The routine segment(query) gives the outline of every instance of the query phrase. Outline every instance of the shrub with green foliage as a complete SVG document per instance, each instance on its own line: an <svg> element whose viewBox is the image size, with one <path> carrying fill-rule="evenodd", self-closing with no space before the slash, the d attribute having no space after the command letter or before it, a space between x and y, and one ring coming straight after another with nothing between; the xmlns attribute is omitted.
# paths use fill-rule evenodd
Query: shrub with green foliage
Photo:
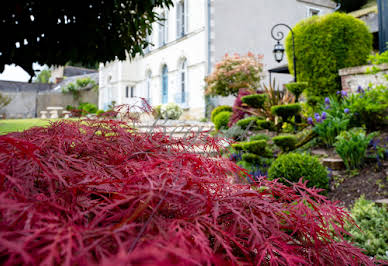
<svg viewBox="0 0 388 266"><path fill-rule="evenodd" d="M228 129L228 125L230 118L232 114L231 112L226 111L222 111L216 115L214 119L214 123L216 130L224 129Z"/></svg>
<svg viewBox="0 0 388 266"><path fill-rule="evenodd" d="M366 250L365 254L371 256L375 257L378 259L388 260L388 212L386 206L379 207L374 202L367 200L363 196L356 201L354 206L351 210L352 217L360 228L360 229L353 225L349 225L347 229L352 236L353 237L346 237L353 242L359 247Z"/></svg>
<svg viewBox="0 0 388 266"><path fill-rule="evenodd" d="M346 118L335 116L328 114L326 119L316 123L313 129L313 130L319 137L321 141L329 147L333 146L334 142L336 141L336 137L343 131L344 131L348 128L349 120L350 119Z"/></svg>
<svg viewBox="0 0 388 266"><path fill-rule="evenodd" d="M94 104L90 104L92 103L84 102L86 103L81 103L79 104L79 108L82 112L83 115L90 114L95 114L98 110L97 106Z"/></svg>
<svg viewBox="0 0 388 266"><path fill-rule="evenodd" d="M257 155L258 154L249 153L245 153L242 155L242 159L247 162L250 163L251 163L256 165L261 164L262 159L261 156Z"/></svg>
<svg viewBox="0 0 388 266"><path fill-rule="evenodd" d="M295 101L298 102L300 96L306 88L307 88L308 84L307 82L293 82L285 85L288 91L289 90L295 97Z"/></svg>
<svg viewBox="0 0 388 266"><path fill-rule="evenodd" d="M301 177L304 181L309 180L307 186L311 187L315 186L319 188L328 189L328 174L327 170L319 161L316 157L311 156L307 154L289 153L280 156L276 159L269 169L268 174L269 179L277 179L287 185L290 184L286 181L294 182L298 182Z"/></svg>
<svg viewBox="0 0 388 266"><path fill-rule="evenodd" d="M161 117L161 109L162 105L158 105L154 107L152 113L153 117L156 119L160 119Z"/></svg>
<svg viewBox="0 0 388 266"><path fill-rule="evenodd" d="M265 140L267 141L271 138L268 135L264 134L257 134L255 135L250 137L249 140L252 141L261 140Z"/></svg>
<svg viewBox="0 0 388 266"><path fill-rule="evenodd" d="M219 114L221 112L225 111L232 112L232 108L231 106L223 105L221 106L219 106L213 109L213 111L211 113L211 120L214 124L214 120L217 114Z"/></svg>
<svg viewBox="0 0 388 266"><path fill-rule="evenodd" d="M237 125L243 129L255 129L257 126L256 121L260 119L261 118L254 116L250 116L252 117L249 117L242 119L237 122Z"/></svg>
<svg viewBox="0 0 388 266"><path fill-rule="evenodd" d="M256 108L263 108L264 104L268 97L266 94L251 94L253 95L248 95L241 98L242 102L246 104L251 107Z"/></svg>
<svg viewBox="0 0 388 266"><path fill-rule="evenodd" d="M343 131L336 139L338 140L334 144L337 154L342 158L347 169L354 169L359 168L363 165L366 154L367 148L371 140L375 137L377 133L373 133L366 135L365 129L359 128L354 128L348 131Z"/></svg>
<svg viewBox="0 0 388 266"><path fill-rule="evenodd" d="M295 52L297 60L297 70L298 80L303 81L308 83L307 92L308 96L323 96L334 93L341 88L340 78L338 73L339 69L366 64L368 57L372 50L372 35L364 22L355 18L350 15L337 12L322 16L314 16L300 22L293 28L295 39ZM289 69L293 74L293 54L291 33L286 37L286 49L289 65Z"/></svg>
<svg viewBox="0 0 388 266"><path fill-rule="evenodd" d="M285 122L289 120L289 119L298 114L301 110L302 109L300 104L298 103L294 103L292 104L272 106L271 111L274 115L276 115L282 118L284 123Z"/></svg>
<svg viewBox="0 0 388 266"><path fill-rule="evenodd" d="M359 93L350 95L348 100L350 112L354 114L351 118L350 122L352 126L365 126L369 130L375 130L387 124L388 120L388 116L387 112L388 108L388 88L383 85L379 85L371 89L365 90L361 89Z"/></svg>
<svg viewBox="0 0 388 266"><path fill-rule="evenodd" d="M223 136L227 138L236 140L237 141L242 141L246 139L247 138L246 134L247 132L236 125L233 125L233 126L227 129L220 130L220 134L221 132ZM230 124L230 121L229 122ZM229 124L228 125L229 127Z"/></svg>
<svg viewBox="0 0 388 266"><path fill-rule="evenodd" d="M255 154L260 155L265 151L266 145L267 145L266 140L256 140L258 141L254 141L246 142L242 143L243 150L247 151L247 152Z"/></svg>
<svg viewBox="0 0 388 266"><path fill-rule="evenodd" d="M268 120L257 120L256 122L258 130L259 129L271 129L269 128L273 127L273 122Z"/></svg>
<svg viewBox="0 0 388 266"><path fill-rule="evenodd" d="M235 149L237 151L242 151L243 149L243 144L241 143L235 143L231 145L233 149Z"/></svg>
<svg viewBox="0 0 388 266"><path fill-rule="evenodd" d="M297 144L298 140L296 136L294 135L281 135L279 136L273 137L272 140L275 144L276 145L281 148L283 152L287 152L291 150L295 149L295 145Z"/></svg>
<svg viewBox="0 0 388 266"><path fill-rule="evenodd" d="M177 104L175 103L169 103L162 105L160 110L161 116L164 119L168 119L175 120L179 119L183 112L182 108Z"/></svg>

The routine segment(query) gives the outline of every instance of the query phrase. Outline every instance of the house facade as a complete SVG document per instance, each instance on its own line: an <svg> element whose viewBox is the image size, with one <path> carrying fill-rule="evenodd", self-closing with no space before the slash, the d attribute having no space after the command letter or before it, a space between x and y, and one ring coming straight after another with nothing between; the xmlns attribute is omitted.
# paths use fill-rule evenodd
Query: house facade
<svg viewBox="0 0 388 266"><path fill-rule="evenodd" d="M197 119L205 116L206 104L204 93L204 79L212 70L215 63L223 58L226 53L232 54L236 53L243 54L250 52L265 55L263 60L265 71L278 65L273 58L272 52L275 41L271 37L271 29L275 24L284 23L293 26L299 21L309 16L326 14L333 11L335 4L328 0L244 0L237 3L232 0L175 0L173 8L156 10L165 21L153 24L153 33L146 38L154 45L147 48L144 56L139 56L131 60L108 62L100 65L99 109L106 109L113 101L117 104L135 104L139 101L138 97L146 98L152 106L172 102L179 104L185 111L183 119ZM233 103L233 97L211 99L213 105ZM293 79L289 77L278 77L281 84Z"/></svg>

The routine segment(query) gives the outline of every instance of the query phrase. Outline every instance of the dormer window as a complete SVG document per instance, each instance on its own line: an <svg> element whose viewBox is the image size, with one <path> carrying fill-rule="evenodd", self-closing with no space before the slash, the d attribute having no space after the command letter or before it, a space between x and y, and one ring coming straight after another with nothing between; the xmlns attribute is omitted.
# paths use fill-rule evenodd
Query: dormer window
<svg viewBox="0 0 388 266"><path fill-rule="evenodd" d="M308 9L308 13L307 16L310 17L318 15L320 15L321 11L321 10L314 8L309 7Z"/></svg>

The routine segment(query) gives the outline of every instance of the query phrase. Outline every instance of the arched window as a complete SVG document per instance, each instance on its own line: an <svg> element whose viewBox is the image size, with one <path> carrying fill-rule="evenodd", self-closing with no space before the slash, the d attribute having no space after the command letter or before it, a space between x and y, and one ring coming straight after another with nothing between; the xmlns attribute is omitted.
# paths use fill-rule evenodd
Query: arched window
<svg viewBox="0 0 388 266"><path fill-rule="evenodd" d="M179 92L181 96L180 99L181 103L187 103L187 60L185 59L181 62L179 73L179 78L180 90Z"/></svg>
<svg viewBox="0 0 388 266"><path fill-rule="evenodd" d="M159 45L162 46L166 44L168 40L168 15L167 11L163 11L160 16L161 18L161 20L159 26Z"/></svg>
<svg viewBox="0 0 388 266"><path fill-rule="evenodd" d="M162 69L162 104L164 104L168 103L168 70L167 65L164 65Z"/></svg>
<svg viewBox="0 0 388 266"><path fill-rule="evenodd" d="M176 9L177 15L177 38L181 38L182 37L186 34L187 24L187 5L185 0L179 0L177 4L177 11Z"/></svg>

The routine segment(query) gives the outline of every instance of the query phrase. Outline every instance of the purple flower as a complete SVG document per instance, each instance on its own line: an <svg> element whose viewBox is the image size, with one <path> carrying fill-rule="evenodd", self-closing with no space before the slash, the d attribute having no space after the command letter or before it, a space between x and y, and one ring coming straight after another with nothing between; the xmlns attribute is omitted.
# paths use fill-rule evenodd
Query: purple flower
<svg viewBox="0 0 388 266"><path fill-rule="evenodd" d="M317 122L319 123L323 120L321 120L321 117L318 113L314 113L316 114L314 115Z"/></svg>
<svg viewBox="0 0 388 266"><path fill-rule="evenodd" d="M331 107L329 106L327 106L326 105L325 110L327 110Z"/></svg>
<svg viewBox="0 0 388 266"><path fill-rule="evenodd" d="M322 112L321 118L323 119L321 120L325 120L327 117L327 113L326 112Z"/></svg>
<svg viewBox="0 0 388 266"><path fill-rule="evenodd" d="M337 91L336 93L337 95L341 94L341 91Z"/></svg>
<svg viewBox="0 0 388 266"><path fill-rule="evenodd" d="M349 108L345 108L344 111L344 113L348 114L349 112Z"/></svg>
<svg viewBox="0 0 388 266"><path fill-rule="evenodd" d="M341 91L341 95L344 97L347 97L348 95L346 91Z"/></svg>
<svg viewBox="0 0 388 266"><path fill-rule="evenodd" d="M360 93L365 93L365 92L362 88L361 86L358 86L357 92Z"/></svg>
<svg viewBox="0 0 388 266"><path fill-rule="evenodd" d="M325 103L326 105L330 105L330 100L327 96L325 99Z"/></svg>
<svg viewBox="0 0 388 266"><path fill-rule="evenodd" d="M312 117L308 117L307 122L309 123L307 124L313 125L313 118Z"/></svg>

